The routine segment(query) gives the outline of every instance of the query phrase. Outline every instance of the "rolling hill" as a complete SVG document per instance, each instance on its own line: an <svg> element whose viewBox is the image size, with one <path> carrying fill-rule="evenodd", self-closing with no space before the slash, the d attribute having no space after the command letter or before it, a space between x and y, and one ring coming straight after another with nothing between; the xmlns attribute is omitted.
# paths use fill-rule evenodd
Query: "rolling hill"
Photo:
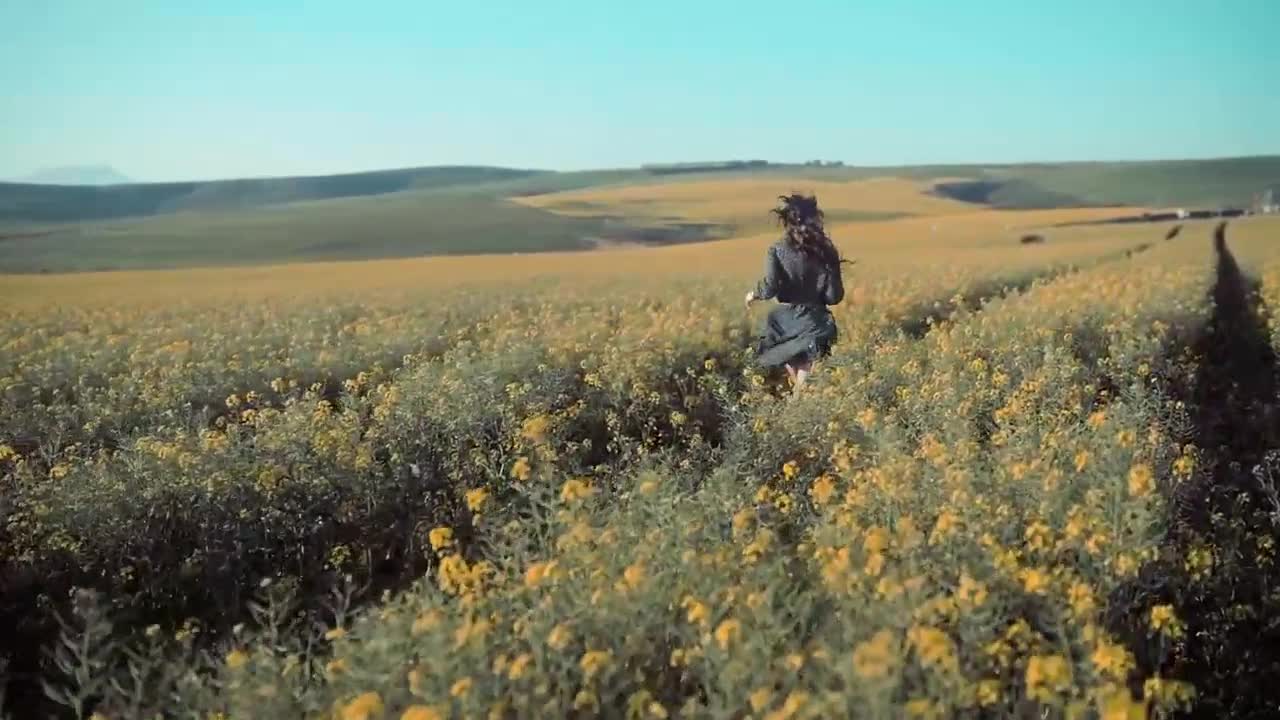
<svg viewBox="0 0 1280 720"><path fill-rule="evenodd" d="M58 223L158 215L187 211L238 210L293 202L369 196L421 189L476 184L535 176L537 171L482 167L431 167L322 176L137 184L100 187L2 183L0 187L0 221L36 223Z"/></svg>
<svg viewBox="0 0 1280 720"><path fill-rule="evenodd" d="M464 166L414 168L324 176L122 185L98 187L0 183L0 272L20 273L189 267L443 255L581 250L618 244L660 245L729 237L764 230L771 193L793 189L821 189L820 198L832 197L832 221L860 222L981 209L1037 209L1112 206L1246 206L1267 187L1280 188L1280 156L1159 162L885 167L820 167L733 162L683 166L675 174L662 167L576 172ZM893 185L859 183L878 178L910 182Z"/></svg>

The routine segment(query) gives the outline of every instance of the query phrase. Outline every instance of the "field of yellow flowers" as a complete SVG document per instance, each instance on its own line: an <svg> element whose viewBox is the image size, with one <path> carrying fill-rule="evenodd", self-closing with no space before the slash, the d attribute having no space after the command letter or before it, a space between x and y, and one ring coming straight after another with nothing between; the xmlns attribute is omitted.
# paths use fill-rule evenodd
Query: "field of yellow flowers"
<svg viewBox="0 0 1280 720"><path fill-rule="evenodd" d="M1280 605L1270 589L1280 497L1268 471L1276 393L1271 371L1280 327L1259 310L1280 304L1280 223L1252 218L1231 225L1228 246L1215 251L1212 224L1191 223L1171 242L1158 229L1110 226L1061 231L1044 247L970 240L943 249L928 218L894 222L895 242L851 239L838 346L799 396L752 366L749 350L762 312L741 310L766 239L572 255L333 264L298 267L14 279L0 329L0 631L17 640L0 660L12 691L2 709L22 718L50 700L77 718L487 718L1170 717L1181 711L1242 716L1265 705L1277 659L1261 648Z"/></svg>

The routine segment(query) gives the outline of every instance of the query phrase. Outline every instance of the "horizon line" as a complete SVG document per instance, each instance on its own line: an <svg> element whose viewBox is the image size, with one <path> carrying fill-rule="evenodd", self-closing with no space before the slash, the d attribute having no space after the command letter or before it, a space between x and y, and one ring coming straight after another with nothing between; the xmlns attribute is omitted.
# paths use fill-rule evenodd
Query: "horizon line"
<svg viewBox="0 0 1280 720"><path fill-rule="evenodd" d="M805 161L777 161L757 159L651 162L632 166L588 167L564 169L535 168L505 165L452 163L411 165L316 173L248 175L165 180L132 180L124 183L92 184L43 183L14 179L0 179L0 185L26 185L35 187L98 188L155 185L328 178L433 169L488 169L547 174L570 174L594 172L616 172L641 171L652 168L760 162L766 165L756 167L827 169L874 169L878 170L926 168L977 167L1001 168L1052 165L1153 164L1187 162L1209 162L1256 159L1280 159L1280 151L1272 153L1109 159L1065 160L1025 160L1009 162L984 162L980 161L896 163L884 164L858 164L836 159L812 159ZM64 165L37 170L31 173L87 168L108 169L129 177L114 164L91 163L83 165ZM805 165L815 161L840 165Z"/></svg>

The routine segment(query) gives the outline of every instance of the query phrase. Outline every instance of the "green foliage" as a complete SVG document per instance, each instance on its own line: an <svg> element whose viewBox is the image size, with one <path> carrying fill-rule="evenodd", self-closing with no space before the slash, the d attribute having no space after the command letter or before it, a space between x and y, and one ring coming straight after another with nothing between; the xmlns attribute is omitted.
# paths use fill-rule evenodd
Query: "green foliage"
<svg viewBox="0 0 1280 720"><path fill-rule="evenodd" d="M1014 208L1057 207L1075 205L1124 205L1161 208L1182 206L1189 208L1249 208L1256 195L1271 187L1280 186L1280 156L1198 160L1119 163L1079 163L1007 168L990 173L990 177L1002 184L991 196L989 202L997 207Z"/></svg>

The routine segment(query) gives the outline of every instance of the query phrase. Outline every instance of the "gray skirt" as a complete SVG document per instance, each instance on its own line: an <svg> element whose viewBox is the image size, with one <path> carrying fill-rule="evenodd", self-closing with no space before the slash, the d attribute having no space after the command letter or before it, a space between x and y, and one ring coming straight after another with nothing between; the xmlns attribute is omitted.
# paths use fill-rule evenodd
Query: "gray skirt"
<svg viewBox="0 0 1280 720"><path fill-rule="evenodd" d="M765 321L763 331L758 340L756 351L756 362L763 367L778 367L788 363L793 364L815 361L828 355L838 336L838 329L830 311L826 306L782 304L771 310Z"/></svg>

